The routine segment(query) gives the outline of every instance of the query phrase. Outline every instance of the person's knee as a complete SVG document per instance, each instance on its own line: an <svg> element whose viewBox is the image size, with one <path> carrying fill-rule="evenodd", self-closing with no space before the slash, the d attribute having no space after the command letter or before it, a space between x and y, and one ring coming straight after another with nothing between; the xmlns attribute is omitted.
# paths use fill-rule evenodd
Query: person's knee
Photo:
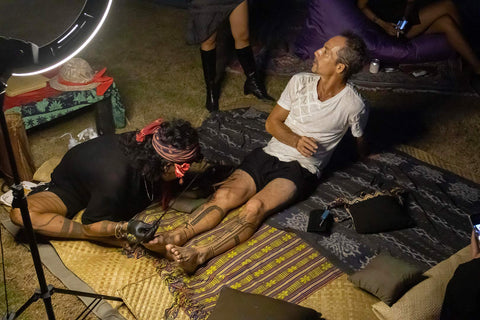
<svg viewBox="0 0 480 320"><path fill-rule="evenodd" d="M236 202L236 200L239 196L233 189L229 188L219 188L214 194L212 200L216 203L222 204L226 204L226 205L230 203Z"/></svg>
<svg viewBox="0 0 480 320"><path fill-rule="evenodd" d="M264 202L258 199L250 199L245 205L243 209L240 213L240 217L244 219L246 222L251 223L255 225L259 225L261 222L264 211Z"/></svg>
<svg viewBox="0 0 480 320"><path fill-rule="evenodd" d="M235 47L238 48L242 48L247 46L250 44L249 41L249 34L248 30L243 30L241 31L237 31L234 35Z"/></svg>
<svg viewBox="0 0 480 320"><path fill-rule="evenodd" d="M443 15L435 21L435 23L438 29L446 33L452 31L457 28L457 25L455 21L448 15Z"/></svg>
<svg viewBox="0 0 480 320"><path fill-rule="evenodd" d="M201 43L201 49L204 51L208 51L212 50L216 48L216 35L213 35Z"/></svg>
<svg viewBox="0 0 480 320"><path fill-rule="evenodd" d="M13 223L18 226L23 226L23 220L21 214L21 212L19 208L12 208L10 212L10 219L12 222Z"/></svg>

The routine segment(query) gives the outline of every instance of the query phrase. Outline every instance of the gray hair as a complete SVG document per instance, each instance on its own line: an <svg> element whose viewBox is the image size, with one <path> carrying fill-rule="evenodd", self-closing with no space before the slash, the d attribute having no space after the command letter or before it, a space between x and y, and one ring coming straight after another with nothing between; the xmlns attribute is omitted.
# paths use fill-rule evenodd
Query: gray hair
<svg viewBox="0 0 480 320"><path fill-rule="evenodd" d="M343 78L346 82L353 74L357 73L362 69L365 64L367 60L367 49L365 43L361 37L351 31L346 31L339 34L346 39L346 45L341 49L337 53L337 59L336 63L341 63L345 65L345 68L343 72Z"/></svg>

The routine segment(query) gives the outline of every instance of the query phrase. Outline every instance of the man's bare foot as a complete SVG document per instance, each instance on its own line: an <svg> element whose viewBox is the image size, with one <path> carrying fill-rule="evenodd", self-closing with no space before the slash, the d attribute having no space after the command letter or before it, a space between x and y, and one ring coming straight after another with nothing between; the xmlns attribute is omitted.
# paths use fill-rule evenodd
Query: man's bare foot
<svg viewBox="0 0 480 320"><path fill-rule="evenodd" d="M188 274L193 274L198 267L207 260L207 250L203 250L198 248L190 247L184 247L178 246L171 244L166 244L166 250L173 256L173 260L177 262L180 267Z"/></svg>
<svg viewBox="0 0 480 320"><path fill-rule="evenodd" d="M181 230L176 229L171 231L161 233L157 235L151 241L141 244L146 248L152 251L159 253L169 259L174 261L174 259L170 253L171 252L167 252L166 247L167 244L173 244L181 246L188 240L185 233Z"/></svg>

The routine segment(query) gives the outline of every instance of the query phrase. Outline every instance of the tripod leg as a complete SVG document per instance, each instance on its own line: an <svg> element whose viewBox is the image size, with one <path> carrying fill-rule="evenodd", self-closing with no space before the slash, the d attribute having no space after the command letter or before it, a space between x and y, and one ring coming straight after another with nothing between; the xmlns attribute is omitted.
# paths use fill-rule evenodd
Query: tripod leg
<svg viewBox="0 0 480 320"><path fill-rule="evenodd" d="M40 299L42 299L45 305L47 314L49 320L52 319L54 320L55 318L51 301L51 296L53 293L53 286L49 285L48 284L47 291L43 293L38 289L35 292L17 311L10 314L4 319L9 320L17 319L30 305Z"/></svg>
<svg viewBox="0 0 480 320"><path fill-rule="evenodd" d="M18 310L9 314L5 317L4 316L4 320L11 320L15 319L27 309L32 303L37 301L40 297L39 293L37 292L35 292L30 298L30 299L25 302Z"/></svg>
<svg viewBox="0 0 480 320"><path fill-rule="evenodd" d="M0 126L2 130L5 143L14 179L14 184L12 188L14 199L11 207L17 207L20 209L24 226L28 236L29 244L30 249L42 295L50 294L49 289L47 286L43 269L39 253L35 236L30 218L30 215L28 210L28 206L18 172L18 170L13 153L13 151L4 113L0 111ZM49 297L43 297L48 317L49 320L55 319L52 305ZM0 108L3 108L3 104L5 91L3 87L0 85Z"/></svg>

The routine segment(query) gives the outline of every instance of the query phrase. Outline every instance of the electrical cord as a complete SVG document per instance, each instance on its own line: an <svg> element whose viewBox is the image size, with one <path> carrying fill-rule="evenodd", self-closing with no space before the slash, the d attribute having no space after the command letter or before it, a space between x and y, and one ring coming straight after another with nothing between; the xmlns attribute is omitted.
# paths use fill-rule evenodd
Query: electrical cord
<svg viewBox="0 0 480 320"><path fill-rule="evenodd" d="M132 234L135 236L136 240L134 244L131 249L133 251L142 243L147 242L153 239L157 230L161 223L162 219L171 207L175 204L176 200L182 196L185 192L189 190L195 180L199 177L201 173L199 172L195 174L195 175L188 184L177 197L175 197L160 216L160 217L150 224L148 231L142 234ZM132 222L139 221L137 219L138 213L135 217L130 220L128 224ZM127 229L128 231L128 226Z"/></svg>
<svg viewBox="0 0 480 320"><path fill-rule="evenodd" d="M8 292L7 287L6 275L5 266L4 249L3 246L3 241L2 226L0 226L0 246L2 258L2 267L3 279L5 296L6 314L10 314L9 313Z"/></svg>

